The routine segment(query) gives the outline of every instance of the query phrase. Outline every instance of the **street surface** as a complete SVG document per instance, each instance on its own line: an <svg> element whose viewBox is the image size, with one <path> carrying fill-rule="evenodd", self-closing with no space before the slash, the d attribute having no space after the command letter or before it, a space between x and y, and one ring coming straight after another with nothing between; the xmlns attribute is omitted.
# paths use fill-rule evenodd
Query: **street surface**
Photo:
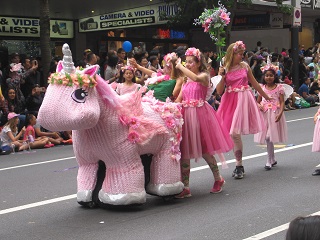
<svg viewBox="0 0 320 240"><path fill-rule="evenodd" d="M313 116L318 108L310 108L285 112L288 124L289 140L286 145L279 145L276 152L277 166L268 171L263 168L266 162L266 148L253 143L253 135L243 137L244 153L245 179L235 180L230 176L235 166L233 152L226 154L229 168L220 170L226 181L224 189L220 194L210 194L209 192L213 184L213 177L204 160L192 165L193 169L190 178L192 197L187 199L179 199L166 202L156 196L148 196L146 204L136 207L116 207L89 209L81 207L76 201L76 185L77 165L71 146L59 146L49 149L36 150L29 153L16 153L0 157L0 240L45 240L124 239L154 240L211 239L221 240L256 239L279 240L285 238L287 223L298 216L306 216L320 211L320 196L319 187L320 177L310 175L320 162L320 153L312 153L311 149L314 125Z"/></svg>

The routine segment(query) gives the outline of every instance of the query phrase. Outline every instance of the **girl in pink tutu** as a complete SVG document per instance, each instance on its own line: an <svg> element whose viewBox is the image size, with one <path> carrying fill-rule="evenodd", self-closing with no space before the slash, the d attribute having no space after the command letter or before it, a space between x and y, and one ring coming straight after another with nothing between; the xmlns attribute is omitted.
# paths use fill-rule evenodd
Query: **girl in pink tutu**
<svg viewBox="0 0 320 240"><path fill-rule="evenodd" d="M185 187L182 193L175 197L180 198L190 197L191 193L189 187L190 165L190 159L193 158L197 160L203 157L209 166L213 174L215 181L210 193L218 193L222 191L222 187L225 181L220 174L216 160L213 155L218 154L223 156L223 153L230 151L233 146L232 140L229 135L227 130L220 124L220 120L211 106L206 101L206 97L210 81L210 77L207 71L205 59L198 49L194 48L189 48L186 52L186 63L185 68L178 59L176 67L188 78L187 82L183 85L176 102L181 102L183 107L182 111L184 122L182 133L181 152L181 169L182 181Z"/></svg>
<svg viewBox="0 0 320 240"><path fill-rule="evenodd" d="M279 67L273 66L271 62L261 69L263 73L263 84L262 88L267 95L272 97L272 101L268 101L259 94L257 101L259 107L263 114L266 126L265 130L259 133L255 134L254 141L260 143L267 143L267 148L268 158L265 167L266 170L271 170L271 168L277 164L274 153L274 143L282 143L287 141L287 126L285 116L283 115L285 98L285 90L283 85L279 83L279 79L277 73Z"/></svg>
<svg viewBox="0 0 320 240"><path fill-rule="evenodd" d="M232 175L237 179L242 179L244 175L244 168L242 162L242 157L243 147L241 137L242 134L254 134L263 131L265 127L263 115L259 110L251 89L248 82L267 100L271 99L262 89L258 82L256 81L248 64L242 60L245 49L245 44L241 41L237 41L236 43L232 43L228 48L224 60L224 66L219 68L219 73L222 77L216 88L218 94L220 95L224 92L217 114L221 119L223 124L228 130L234 142L234 149L233 149L236 160L236 167Z"/></svg>
<svg viewBox="0 0 320 240"><path fill-rule="evenodd" d="M141 85L136 83L135 78L135 71L133 67L131 66L125 66L122 71L123 71L123 83L121 83L117 84L116 88L116 92L120 95L124 95L124 94L136 91Z"/></svg>

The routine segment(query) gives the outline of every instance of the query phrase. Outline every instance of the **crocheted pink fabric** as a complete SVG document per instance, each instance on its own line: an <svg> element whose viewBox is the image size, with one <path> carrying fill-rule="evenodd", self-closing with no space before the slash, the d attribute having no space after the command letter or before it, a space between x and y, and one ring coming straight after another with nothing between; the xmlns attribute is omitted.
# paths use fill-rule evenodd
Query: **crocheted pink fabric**
<svg viewBox="0 0 320 240"><path fill-rule="evenodd" d="M39 112L38 119L41 125L47 129L55 131L73 130L73 143L75 155L79 166L77 179L78 185L77 202L88 202L92 200L92 192L95 187L97 178L98 161L102 160L106 165L106 176L99 194L99 199L104 203L118 205L141 203L145 202L146 196L144 185L144 173L140 155L145 154L154 154L151 168L151 180L147 188L148 192L163 196L176 194L182 191L183 185L180 181L180 166L179 162L180 156L179 146L181 139L181 129L183 121L179 106L173 103L160 103L151 96L143 97L147 100L140 99L143 90L122 96L118 96L111 87L100 76L94 74L99 67L95 66L69 75L60 73L64 68L59 64L58 72L49 78L49 85L42 105ZM82 78L90 80L83 81L78 77L90 72L89 76Z"/></svg>

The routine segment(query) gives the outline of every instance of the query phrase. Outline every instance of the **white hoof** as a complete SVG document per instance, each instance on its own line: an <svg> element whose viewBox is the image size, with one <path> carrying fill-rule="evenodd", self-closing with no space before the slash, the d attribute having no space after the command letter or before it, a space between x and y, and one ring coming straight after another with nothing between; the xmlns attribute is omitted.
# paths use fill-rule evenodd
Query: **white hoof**
<svg viewBox="0 0 320 240"><path fill-rule="evenodd" d="M92 201L92 190L84 190L86 191L81 191L77 192L77 202L88 202Z"/></svg>
<svg viewBox="0 0 320 240"><path fill-rule="evenodd" d="M178 194L183 191L184 186L182 182L178 181L180 182L178 182L171 184L150 184L150 182L146 188L146 189L148 193L160 196L169 196Z"/></svg>
<svg viewBox="0 0 320 240"><path fill-rule="evenodd" d="M116 194L110 194L106 193L102 190L100 190L99 193L99 200L103 203L113 205L124 205L141 204L146 202L146 192L144 191L137 193Z"/></svg>

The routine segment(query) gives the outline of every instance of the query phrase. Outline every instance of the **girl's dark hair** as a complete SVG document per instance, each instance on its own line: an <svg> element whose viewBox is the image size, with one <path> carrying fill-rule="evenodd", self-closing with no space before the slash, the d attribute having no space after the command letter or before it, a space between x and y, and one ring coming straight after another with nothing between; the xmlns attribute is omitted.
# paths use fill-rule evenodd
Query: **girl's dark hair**
<svg viewBox="0 0 320 240"><path fill-rule="evenodd" d="M155 55L153 55L149 57L149 60L152 65L153 61L155 61L158 57Z"/></svg>
<svg viewBox="0 0 320 240"><path fill-rule="evenodd" d="M264 70L262 80L262 84L266 84L265 77L265 76L267 72L272 72L272 73L274 76L274 83L280 83L278 75L276 71L272 69L270 69L265 71Z"/></svg>
<svg viewBox="0 0 320 240"><path fill-rule="evenodd" d="M310 216L308 217L298 217L292 221L291 222L289 226L289 228L286 235L286 240L316 240L320 239L320 216Z"/></svg>
<svg viewBox="0 0 320 240"><path fill-rule="evenodd" d="M27 114L25 120L25 126L28 127L26 126L30 125L30 123L34 115L32 114Z"/></svg>
<svg viewBox="0 0 320 240"><path fill-rule="evenodd" d="M111 68L115 68L117 66L119 59L118 61L118 56L114 55L110 55L112 56L109 56L108 60L108 64Z"/></svg>
<svg viewBox="0 0 320 240"><path fill-rule="evenodd" d="M87 54L86 58L87 62L93 61L92 60L95 55L93 52L89 52L91 53Z"/></svg>

